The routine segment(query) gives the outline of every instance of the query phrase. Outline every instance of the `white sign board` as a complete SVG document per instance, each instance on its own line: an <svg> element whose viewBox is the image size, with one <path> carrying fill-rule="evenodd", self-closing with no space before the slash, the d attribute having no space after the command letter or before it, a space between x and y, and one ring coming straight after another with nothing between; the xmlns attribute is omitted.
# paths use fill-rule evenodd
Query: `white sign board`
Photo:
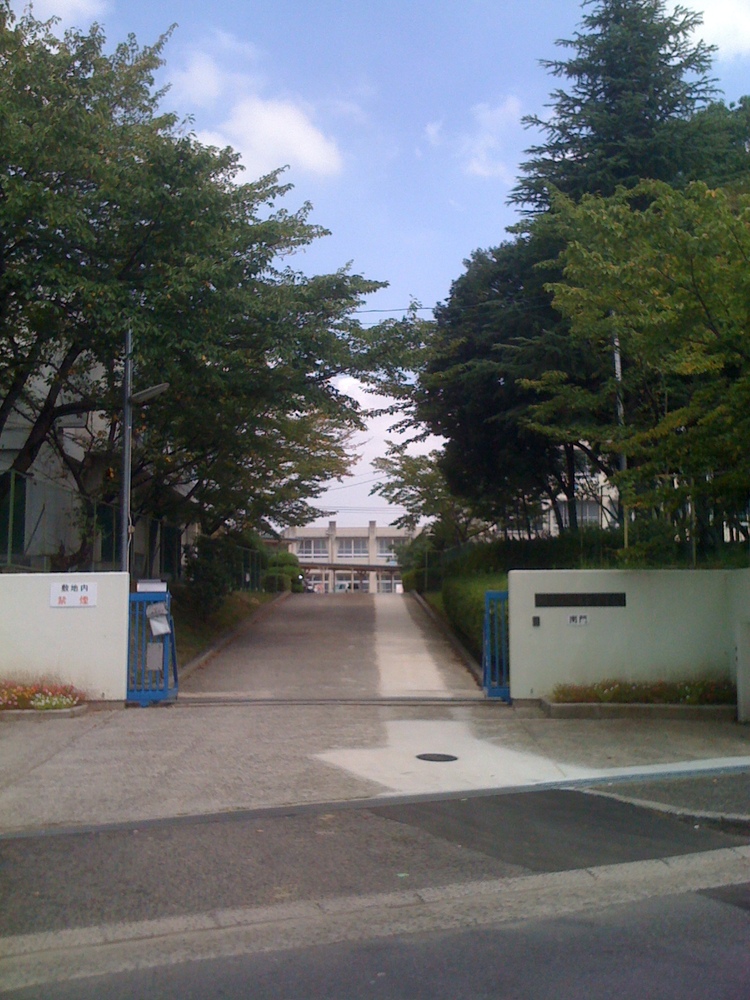
<svg viewBox="0 0 750 1000"><path fill-rule="evenodd" d="M71 579L71 582L55 583L50 584L50 607L95 607L97 603L97 583Z"/></svg>

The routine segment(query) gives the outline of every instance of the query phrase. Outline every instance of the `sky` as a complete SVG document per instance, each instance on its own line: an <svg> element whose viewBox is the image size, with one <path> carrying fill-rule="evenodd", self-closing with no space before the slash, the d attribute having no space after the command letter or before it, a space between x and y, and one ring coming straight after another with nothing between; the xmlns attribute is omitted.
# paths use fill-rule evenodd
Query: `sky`
<svg viewBox="0 0 750 1000"><path fill-rule="evenodd" d="M285 178L294 186L283 204L291 211L310 201L312 220L332 233L290 261L300 271L323 274L349 264L354 272L389 284L366 300L360 319L366 325L389 316L400 317L415 299L428 319L431 307L446 298L472 250L499 245L518 213L506 203L527 149L537 138L520 123L525 114L543 114L556 82L538 61L566 55L554 40L571 37L581 19L580 0L212 0L37 0L33 8L36 18L60 17L60 27L102 24L110 48L133 33L141 45L152 44L174 24L158 84L171 86L163 106L190 120L197 137L208 144L234 147L241 155L247 181L287 164ZM750 93L750 0L683 0L683 6L704 12L703 38L719 47L713 72L727 102ZM399 512L368 493L376 476L368 462L385 451L389 419L379 418L356 441L360 459L350 477L317 500L341 525L388 524ZM352 380L341 386L365 405L373 403ZM16 13L26 4L11 0Z"/></svg>

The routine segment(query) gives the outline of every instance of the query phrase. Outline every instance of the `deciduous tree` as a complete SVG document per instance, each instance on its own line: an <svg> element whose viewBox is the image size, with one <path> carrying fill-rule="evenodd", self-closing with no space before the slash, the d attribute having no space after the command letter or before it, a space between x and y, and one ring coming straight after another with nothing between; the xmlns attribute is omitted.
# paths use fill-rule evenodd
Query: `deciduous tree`
<svg viewBox="0 0 750 1000"><path fill-rule="evenodd" d="M557 205L561 222L568 226L569 240L561 259L565 279L552 285L555 305L570 322L572 339L580 349L598 357L611 355L615 336L623 356L621 383L612 376L597 387L598 412L613 414L607 425L598 422L588 430L592 437L610 439L613 448L628 455L628 469L616 477L631 504L676 521L686 516L697 517L703 538L729 521L739 526L750 495L750 461L746 444L750 438L750 195L713 190L698 181L683 191L655 182L645 182L631 191L621 191L609 200L586 196L578 205L567 199ZM620 392L623 403L623 423L615 421L615 397ZM567 400L568 388L547 383L546 390Z"/></svg>
<svg viewBox="0 0 750 1000"><path fill-rule="evenodd" d="M125 330L133 331L136 389L155 381L169 381L170 388L136 424L135 495L155 513L174 512L177 504L199 510L205 527L268 516L283 522L304 519L324 481L346 470L346 434L361 421L355 401L335 389L335 375L356 373L369 364L369 341L351 314L364 295L380 286L348 271L308 278L290 269L288 256L325 232L308 222L309 205L291 213L278 205L288 191L279 172L242 184L237 153L202 146L174 116L161 111L165 95L153 87L168 34L151 47L140 48L132 38L107 55L102 30L68 31L61 40L28 13L16 21L7 0L0 0L0 432L11 418L23 432L12 466L21 473L31 470L44 444L56 447L85 494L116 496ZM67 448L59 421L73 413L88 417L90 434L84 456Z"/></svg>

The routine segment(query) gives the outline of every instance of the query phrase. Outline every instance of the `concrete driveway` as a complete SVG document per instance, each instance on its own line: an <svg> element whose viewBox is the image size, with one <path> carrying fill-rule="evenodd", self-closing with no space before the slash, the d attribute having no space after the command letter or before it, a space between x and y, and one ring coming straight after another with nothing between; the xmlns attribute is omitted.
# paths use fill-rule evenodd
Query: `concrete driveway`
<svg viewBox="0 0 750 1000"><path fill-rule="evenodd" d="M482 699L482 694L469 671L447 639L436 628L416 601L407 595L375 595L348 593L326 595L298 594L276 604L215 656L180 681L180 699L216 695L266 699L356 700L399 699Z"/></svg>

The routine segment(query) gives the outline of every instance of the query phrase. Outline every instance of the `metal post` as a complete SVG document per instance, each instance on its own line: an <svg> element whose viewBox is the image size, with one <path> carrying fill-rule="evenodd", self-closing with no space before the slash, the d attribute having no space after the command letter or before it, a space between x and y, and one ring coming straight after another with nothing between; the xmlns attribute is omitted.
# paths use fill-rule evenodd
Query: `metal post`
<svg viewBox="0 0 750 1000"><path fill-rule="evenodd" d="M10 470L10 480L9 503L7 545L7 565L12 566L12 553L14 525L15 489L15 478L16 474L14 470Z"/></svg>
<svg viewBox="0 0 750 1000"><path fill-rule="evenodd" d="M131 401L132 387L132 332L129 327L126 332L125 347L125 358L123 380L123 446L121 500L121 523L120 527L121 551L121 572L129 572L130 526L132 443L132 405Z"/></svg>
<svg viewBox="0 0 750 1000"><path fill-rule="evenodd" d="M617 397L616 401L618 425L623 429L625 421L625 415L622 379L622 364L619 335L615 329L613 336L614 367L617 384ZM629 545L629 519L627 506L621 501L623 520L624 542L624 548L627 549ZM624 452L620 452L620 471L624 472L627 468L627 458Z"/></svg>

